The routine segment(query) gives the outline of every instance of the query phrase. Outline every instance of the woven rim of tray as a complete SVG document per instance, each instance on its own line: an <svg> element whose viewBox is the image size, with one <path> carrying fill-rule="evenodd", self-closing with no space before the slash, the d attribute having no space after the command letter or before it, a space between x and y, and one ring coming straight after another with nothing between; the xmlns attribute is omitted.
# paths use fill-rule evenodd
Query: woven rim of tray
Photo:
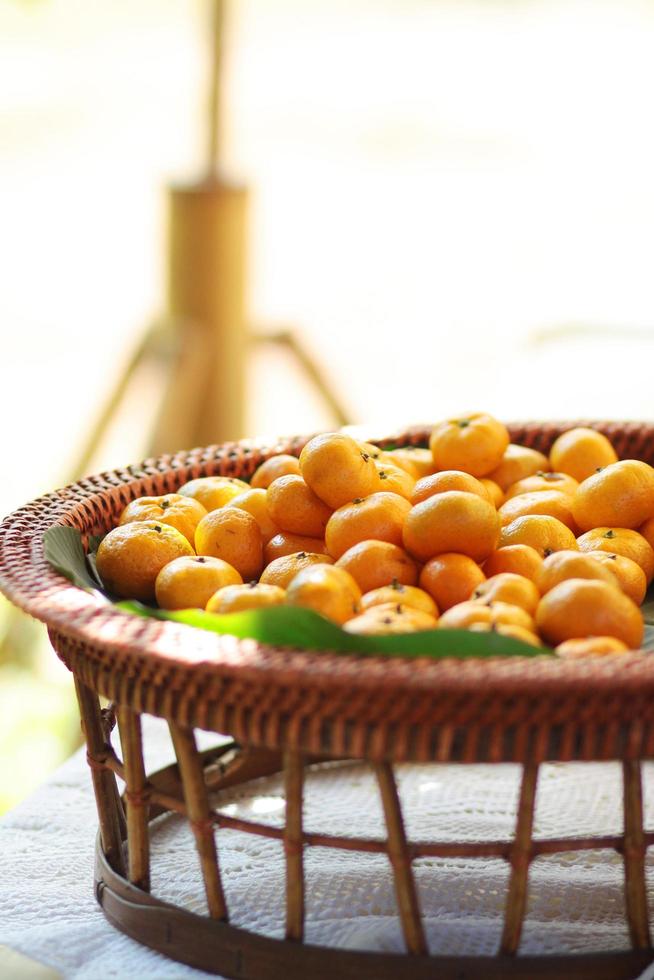
<svg viewBox="0 0 654 980"><path fill-rule="evenodd" d="M366 740L375 725L383 752L388 727L403 727L405 741L417 737L410 727L421 724L494 726L498 733L515 724L573 726L569 740L579 742L578 725L602 724L604 730L627 723L640 726L632 750L654 752L654 658L643 654L565 662L549 657L482 660L371 658L266 646L253 641L222 636L174 623L135 617L74 586L50 568L43 555L42 534L52 524L76 526L85 534L98 534L112 526L123 507L137 496L172 492L189 479L214 474L249 477L262 460L280 451L298 454L308 437L293 437L268 445L244 441L162 456L134 466L93 476L32 502L7 517L0 526L0 589L18 606L48 625L57 650L71 669L103 694L129 703L137 710L145 710L213 728L267 744L278 743L282 724L286 741L308 740L315 747L325 742L323 726L326 720L342 728L328 738L330 750L352 743L352 726L366 725ZM557 435L576 424L590 425L608 434L621 458L640 458L654 463L654 425L647 422L519 422L509 425L512 441L547 452ZM381 444L414 445L426 442L431 428L424 425L376 441ZM398 755L428 756L435 747L396 747ZM507 756L499 743L489 756ZM605 757L596 744L587 757Z"/></svg>

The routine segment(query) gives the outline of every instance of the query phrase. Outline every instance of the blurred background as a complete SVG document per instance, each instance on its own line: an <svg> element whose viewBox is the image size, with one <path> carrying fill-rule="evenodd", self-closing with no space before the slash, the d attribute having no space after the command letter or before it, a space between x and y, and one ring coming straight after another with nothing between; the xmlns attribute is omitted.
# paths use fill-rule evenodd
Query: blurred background
<svg viewBox="0 0 654 980"><path fill-rule="evenodd" d="M0 5L0 399L3 455L0 515L84 473L137 461L149 452L236 437L313 431L349 421L383 434L405 423L435 420L452 412L483 409L502 417L652 418L650 368L654 349L654 293L651 273L654 230L654 132L651 125L651 93L654 89L654 3L650 0L234 0L221 5L207 0L4 0ZM49 649L44 631L0 602L0 811L19 801L79 742L70 677ZM211 337L227 331L231 341L207 357L201 292L208 289ZM216 259L216 276L193 255L194 228Z"/></svg>

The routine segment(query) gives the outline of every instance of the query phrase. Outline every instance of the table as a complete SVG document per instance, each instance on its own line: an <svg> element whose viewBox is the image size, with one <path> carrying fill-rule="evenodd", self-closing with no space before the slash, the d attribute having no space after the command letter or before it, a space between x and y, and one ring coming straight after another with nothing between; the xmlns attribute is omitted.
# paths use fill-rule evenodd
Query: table
<svg viewBox="0 0 654 980"><path fill-rule="evenodd" d="M177 980L212 976L166 959L134 942L109 925L95 901L92 889L96 812L83 750L66 762L34 795L0 820L0 852L3 856L0 884L0 943L58 971L67 980L150 978ZM520 952L536 954L628 948L623 909L621 858L611 851L556 854L534 862L530 879L530 901ZM387 858L311 848L307 858L307 942L400 952L403 948ZM423 836L437 824L440 838L497 837L511 833L517 790L517 767L511 765L429 766L398 766L399 782L410 836ZM493 952L499 939L507 869L499 859L485 861L421 859L414 864L431 952L481 954ZM610 833L621 826L619 765L594 763L544 765L537 798L536 837L556 831ZM282 850L277 841L219 830L217 838L226 891L239 911L233 922L279 937L283 932L278 890L283 886ZM381 810L367 766L327 764L308 781L305 809L306 826L324 826L325 817L353 833L382 833ZM190 832L179 817L161 817L153 833L153 892L197 911L203 911L202 886ZM278 776L223 793L218 804L229 813L281 822L283 809ZM146 765L155 769L172 759L166 726L158 719L145 719ZM654 763L644 766L646 824L654 824ZM654 855L649 851L648 882L654 886ZM216 741L216 735L200 735L201 748ZM653 966L641 978L654 979Z"/></svg>

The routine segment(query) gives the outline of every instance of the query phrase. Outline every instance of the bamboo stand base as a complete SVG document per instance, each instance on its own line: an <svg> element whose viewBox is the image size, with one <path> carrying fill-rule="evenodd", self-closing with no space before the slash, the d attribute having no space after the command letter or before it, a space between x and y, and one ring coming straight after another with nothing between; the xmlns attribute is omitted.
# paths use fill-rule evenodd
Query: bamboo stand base
<svg viewBox="0 0 654 980"><path fill-rule="evenodd" d="M178 961L204 971L239 980L306 980L386 980L481 980L531 980L540 976L608 980L634 980L654 959L653 950L635 949L626 952L562 956L515 956L510 954L470 957L425 955L424 947L410 956L328 948L297 942L298 936L291 934L284 940L272 939L212 918L192 913L157 898L116 870L112 854L107 854L99 833L96 844L95 893L104 913L112 925L139 942ZM283 759L268 752L240 750L230 746L198 755L211 784L216 784L216 772L222 768L221 759L228 761L220 787L241 785L258 776L282 770ZM167 794L156 786L170 790L176 780L176 765L152 774L149 780L153 795L163 799ZM173 806L169 811L160 804L151 806L151 820L166 812L179 812L182 801L170 799ZM291 768L288 783L298 785ZM125 834L122 845L129 851L129 843ZM381 781L388 784L388 773ZM127 866L126 854L121 866Z"/></svg>

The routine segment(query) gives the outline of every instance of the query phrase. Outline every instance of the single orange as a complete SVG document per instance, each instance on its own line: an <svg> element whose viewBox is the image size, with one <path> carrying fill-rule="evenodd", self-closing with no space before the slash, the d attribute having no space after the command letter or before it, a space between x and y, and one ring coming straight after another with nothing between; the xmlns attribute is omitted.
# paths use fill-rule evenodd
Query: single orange
<svg viewBox="0 0 654 980"><path fill-rule="evenodd" d="M403 534L404 546L417 560L426 561L438 554L449 552L456 552L468 555L477 562L484 560L497 547L500 534L500 519L493 505L487 500L476 494L460 491L447 491L434 495L414 506L406 517Z"/></svg>
<svg viewBox="0 0 654 980"><path fill-rule="evenodd" d="M198 523L207 512L203 505L194 499L180 494L171 494L158 496L140 497L130 502L120 515L119 524L122 525L134 521L145 521L154 520L173 527L180 531L193 547L195 531Z"/></svg>
<svg viewBox="0 0 654 980"><path fill-rule="evenodd" d="M157 603L163 609L176 609L195 608L204 609L208 600L216 591L224 586L235 584L242 584L242 577L234 567L221 559L208 556L184 556L175 559L164 566L158 574L155 583L155 592Z"/></svg>
<svg viewBox="0 0 654 980"><path fill-rule="evenodd" d="M557 518L546 515L528 515L517 518L508 525L502 528L500 537L499 548L517 544L526 544L535 549L542 558L553 552L566 549L571 550L576 550L578 546L573 532Z"/></svg>
<svg viewBox="0 0 654 980"><path fill-rule="evenodd" d="M581 579L568 579L555 586L542 597L537 610L536 622L540 635L554 647L568 639L592 636L614 636L621 640L631 649L638 649L642 641L644 630L643 620L639 607L613 584L597 580Z"/></svg>
<svg viewBox="0 0 654 980"><path fill-rule="evenodd" d="M331 508L335 509L356 498L365 496L382 489L374 459L360 447L356 440L343 433L325 433L315 437L306 444L300 455L300 467L303 478L316 495Z"/></svg>
<svg viewBox="0 0 654 980"><path fill-rule="evenodd" d="M224 614L271 607L285 604L286 594L285 590L275 585L251 582L247 584L240 584L226 585L215 591L206 603L206 611L211 613Z"/></svg>
<svg viewBox="0 0 654 980"><path fill-rule="evenodd" d="M586 553L573 550L563 550L554 553L545 558L536 577L535 582L539 592L543 595L561 582L571 578L580 579L593 579L607 582L614 585L618 585L616 577L598 561Z"/></svg>
<svg viewBox="0 0 654 980"><path fill-rule="evenodd" d="M375 464L377 469L380 490L395 493L402 496L408 500L411 498L416 481L405 469L385 461L376 460Z"/></svg>
<svg viewBox="0 0 654 980"><path fill-rule="evenodd" d="M328 551L334 558L338 558L351 547L361 541L373 539L401 546L405 519L411 508L410 503L402 496L396 493L386 492L376 492L364 498L358 498L340 507L331 515L325 530L325 541Z"/></svg>
<svg viewBox="0 0 654 980"><path fill-rule="evenodd" d="M476 587L469 596L470 600L486 604L500 601L523 608L532 616L540 599L540 594L534 582L530 579L514 573L504 572L490 577Z"/></svg>
<svg viewBox="0 0 654 980"><path fill-rule="evenodd" d="M196 549L198 554L211 556L223 559L235 568L246 582L258 578L263 566L263 545L261 531L255 518L249 512L233 507L223 507L207 514L198 525L196 532Z"/></svg>
<svg viewBox="0 0 654 980"><path fill-rule="evenodd" d="M630 652L628 646L622 641L612 636L594 636L583 638L575 638L564 641L555 648L555 653L565 659L578 659L590 656L618 654Z"/></svg>
<svg viewBox="0 0 654 980"><path fill-rule="evenodd" d="M631 598L637 605L641 605L644 600L647 590L647 578L641 566L634 560L626 556L600 550L585 552L585 554L597 561L614 574L623 592Z"/></svg>
<svg viewBox="0 0 654 980"><path fill-rule="evenodd" d="M430 438L430 447L436 468L446 470L452 469L465 471L477 477L486 476L498 467L509 444L509 435L505 426L487 413L474 413L469 415L441 422L433 428Z"/></svg>
<svg viewBox="0 0 654 980"><path fill-rule="evenodd" d="M288 605L309 608L340 625L352 618L358 611L358 604L361 597L361 591L357 583L347 570L334 565L315 564L301 570L292 580L287 589L286 598Z"/></svg>
<svg viewBox="0 0 654 980"><path fill-rule="evenodd" d="M618 457L608 438L596 430L584 427L578 427L568 430L556 439L550 450L550 468L554 471L559 471L569 474L579 482L584 480L598 469L616 462Z"/></svg>
<svg viewBox="0 0 654 980"><path fill-rule="evenodd" d="M417 566L411 557L401 548L389 542L374 540L367 540L358 543L347 550L336 562L336 566L347 570L357 582L362 593L390 584L395 580L404 585L416 585L418 577Z"/></svg>
<svg viewBox="0 0 654 980"><path fill-rule="evenodd" d="M178 557L194 555L193 549L184 535L174 527L155 521L133 522L113 528L101 541L96 554L96 564L99 575L108 591L118 597L130 598L148 603L155 601L155 580L164 566Z"/></svg>
<svg viewBox="0 0 654 980"><path fill-rule="evenodd" d="M437 619L440 612L433 598L424 590L418 587L405 585L396 581L387 586L380 587L364 594L361 599L360 606L362 612L374 606L390 603L400 603L404 606L419 610Z"/></svg>
<svg viewBox="0 0 654 980"><path fill-rule="evenodd" d="M644 536L635 530L621 527L596 527L581 535L577 540L577 544L580 551L603 551L620 555L630 558L642 568L649 584L654 577L654 550Z"/></svg>
<svg viewBox="0 0 654 980"><path fill-rule="evenodd" d="M536 550L536 549L524 544L504 546L491 553L484 563L483 568L484 574L489 577L504 572L511 572L534 580L544 558Z"/></svg>
<svg viewBox="0 0 654 980"><path fill-rule="evenodd" d="M278 558L300 552L305 552L314 554L327 554L326 546L324 540L307 536L297 535L286 532L280 532L264 545L263 559L265 567Z"/></svg>
<svg viewBox="0 0 654 980"><path fill-rule="evenodd" d="M434 473L417 481L413 489L410 499L413 506L439 493L450 491L461 491L476 494L486 501L493 502L488 490L480 480L462 471L447 470Z"/></svg>
<svg viewBox="0 0 654 980"><path fill-rule="evenodd" d="M282 476L290 474L300 474L300 465L297 457L286 454L277 454L262 463L254 473L249 484L253 488L266 490L273 481Z"/></svg>
<svg viewBox="0 0 654 980"><path fill-rule="evenodd" d="M506 493L506 501L521 494L547 490L556 490L572 496L580 484L570 475L559 472L538 472L533 475L518 481L507 488Z"/></svg>
<svg viewBox="0 0 654 980"><path fill-rule="evenodd" d="M440 610L444 611L461 602L466 601L477 586L485 581L485 575L477 563L467 555L449 552L435 556L424 565L420 573L419 582L421 588L431 595Z"/></svg>
<svg viewBox="0 0 654 980"><path fill-rule="evenodd" d="M574 532L578 531L572 512L572 499L570 495L556 490L542 490L534 492L517 495L508 500L499 508L498 512L503 526L507 525L519 517L530 515L548 515L559 520Z"/></svg>
<svg viewBox="0 0 654 980"><path fill-rule="evenodd" d="M433 629L437 628L437 619L428 613L404 603L391 602L370 607L365 611L344 624L344 630L352 634L365 635L381 635L400 634Z"/></svg>
<svg viewBox="0 0 654 980"><path fill-rule="evenodd" d="M440 628L453 629L467 629L478 623L486 623L492 626L503 624L516 625L535 633L535 626L533 617L522 607L499 601L486 605L473 601L465 601L451 608L441 615L438 624Z"/></svg>
<svg viewBox="0 0 654 980"><path fill-rule="evenodd" d="M415 479L419 479L433 472L434 464L432 455L430 450L426 448L414 447L408 446L386 451L386 457L392 462L406 469Z"/></svg>
<svg viewBox="0 0 654 980"><path fill-rule="evenodd" d="M490 499L496 508L499 508L505 500L505 495L500 486L491 479L483 477L479 479L481 483L486 489Z"/></svg>
<svg viewBox="0 0 654 980"><path fill-rule="evenodd" d="M297 552L276 558L265 567L260 577L260 582L266 584L273 584L285 589L298 572L304 568L316 564L333 564L333 559L329 556L324 554Z"/></svg>
<svg viewBox="0 0 654 980"><path fill-rule="evenodd" d="M239 508L251 514L257 522L261 531L263 542L266 543L280 531L279 527L275 524L270 515L267 504L267 491L262 488L253 488L242 492L230 500L228 506Z"/></svg>
<svg viewBox="0 0 654 980"><path fill-rule="evenodd" d="M580 484L572 499L572 508L575 521L582 532L596 527L613 525L635 529L654 515L654 469L648 464L639 460L622 460L607 466L590 476Z"/></svg>
<svg viewBox="0 0 654 980"><path fill-rule="evenodd" d="M221 476L212 476L199 478L189 481L178 489L179 494L199 501L208 512L228 504L235 496L250 488L247 483L237 478Z"/></svg>
<svg viewBox="0 0 654 980"><path fill-rule="evenodd" d="M498 466L488 474L489 478L498 484L503 491L516 482L532 475L539 471L549 469L549 461L544 454L534 449L509 443Z"/></svg>
<svg viewBox="0 0 654 980"><path fill-rule="evenodd" d="M290 474L278 478L270 484L267 490L267 506L271 519L281 530L300 535L323 538L326 525L331 515L332 511L307 485L302 476Z"/></svg>

